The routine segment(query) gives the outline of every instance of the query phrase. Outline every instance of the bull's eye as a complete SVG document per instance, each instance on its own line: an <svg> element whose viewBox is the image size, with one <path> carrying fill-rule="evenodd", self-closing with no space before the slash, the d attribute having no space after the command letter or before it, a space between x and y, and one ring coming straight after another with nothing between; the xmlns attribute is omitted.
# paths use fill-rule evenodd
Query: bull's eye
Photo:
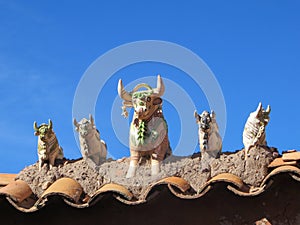
<svg viewBox="0 0 300 225"><path fill-rule="evenodd" d="M150 102L151 101L151 97L147 97L147 102Z"/></svg>

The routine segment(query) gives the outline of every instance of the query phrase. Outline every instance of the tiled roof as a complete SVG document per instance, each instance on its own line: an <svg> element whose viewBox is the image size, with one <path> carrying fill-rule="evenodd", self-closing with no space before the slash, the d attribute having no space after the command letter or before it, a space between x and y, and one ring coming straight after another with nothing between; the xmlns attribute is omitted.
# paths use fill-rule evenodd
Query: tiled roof
<svg viewBox="0 0 300 225"><path fill-rule="evenodd" d="M245 204L249 204L249 210L257 210L262 208L268 211L267 207L271 207L272 201L283 192L286 196L286 201L289 198L287 192L288 188L293 186L300 187L300 171L298 164L300 152L286 152L283 156L276 159L269 165L270 172L265 178L259 187L252 187L247 185L238 177L232 174L226 173L220 174L212 178L203 185L196 193L191 188L189 183L180 177L168 177L151 184L142 194L138 201L133 196L133 194L125 187L121 185L112 183L106 184L100 187L91 197L84 193L83 189L77 181L70 178L63 178L59 179L46 189L40 198L36 198L33 194L29 186L26 182L19 180L13 180L16 175L0 174L0 184L7 186L0 188L0 209L3 204L12 206L23 213L35 213L58 203L76 209L91 208L96 205L103 203L108 205L105 207L114 207L116 205L127 210L131 208L139 211L140 207L150 207L157 202L161 202L160 198L175 204L181 203L183 207L190 201L192 205L196 202L201 202L211 209L218 209L221 207L208 202L210 198L217 196L216 191L222 193L220 198L229 198L230 201L235 201L240 202L241 199ZM255 209L252 201L262 204ZM223 211L226 212L226 207L232 208L234 206L223 205ZM299 195L292 197L296 199L300 199ZM299 205L299 216L300 214L300 203L293 202ZM269 215L263 214L260 219ZM199 215L204 216L199 210ZM102 217L100 210L99 217ZM217 200L214 204L219 204ZM183 208L179 210L186 211ZM249 211L250 215L254 213ZM180 224L175 222L171 224ZM167 204L167 201L162 204ZM192 209L193 213L196 210Z"/></svg>

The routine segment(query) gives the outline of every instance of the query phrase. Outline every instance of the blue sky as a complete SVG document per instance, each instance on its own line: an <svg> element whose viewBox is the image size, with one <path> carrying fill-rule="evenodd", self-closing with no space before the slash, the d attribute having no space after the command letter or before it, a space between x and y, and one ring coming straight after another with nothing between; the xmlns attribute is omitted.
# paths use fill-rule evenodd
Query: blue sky
<svg viewBox="0 0 300 225"><path fill-rule="evenodd" d="M159 40L175 43L190 50L202 58L214 74L223 92L226 104L227 118L226 133L223 142L223 151L233 151L242 148L242 131L246 120L250 112L255 110L260 100L265 107L268 103L272 106L271 119L267 129L267 140L269 145L276 147L280 150L299 149L300 126L299 86L300 76L300 4L296 1L193 1L178 3L171 1L128 1L124 2L74 1L0 1L0 144L0 172L16 173L24 167L37 162L36 144L38 139L33 134L32 122L45 123L51 118L58 138L67 158L80 158L80 153L73 134L72 115L72 105L77 86L84 73L96 59L110 50L126 43L145 40ZM153 62L145 62L123 68L110 78L98 98L95 110L96 124L114 157L128 156L128 150L115 136L110 119L111 103L117 96L116 88L118 79L123 78L125 86L140 77L153 76L153 85L157 74L178 84L186 91L194 102L198 112L209 108L205 96L185 73L171 66ZM176 108L166 101L164 107L170 130L171 144L174 148L180 138L180 120L185 120L176 113ZM196 124L190 130L192 139L197 129Z"/></svg>

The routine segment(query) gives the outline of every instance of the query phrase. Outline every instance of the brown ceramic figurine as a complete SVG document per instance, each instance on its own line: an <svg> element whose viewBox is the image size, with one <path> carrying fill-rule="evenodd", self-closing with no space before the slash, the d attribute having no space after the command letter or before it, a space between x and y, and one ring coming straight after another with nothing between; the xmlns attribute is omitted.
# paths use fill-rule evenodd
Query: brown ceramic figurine
<svg viewBox="0 0 300 225"><path fill-rule="evenodd" d="M50 170L55 164L55 160L58 159L63 159L64 155L63 156L63 151L59 144L55 134L53 131L52 126L52 122L49 118L49 124L42 124L38 127L36 122L34 122L33 127L35 131L34 135L38 136L38 151L39 165L39 169L40 171L45 161L49 161Z"/></svg>
<svg viewBox="0 0 300 225"><path fill-rule="evenodd" d="M164 118L162 110L162 99L160 98L163 94L165 89L160 75L157 76L157 87L153 88L146 84L140 84L135 87L132 92L127 92L124 88L121 80L119 80L118 89L119 96L124 100L123 105L123 115L127 117L126 107L134 107L134 113L130 129L129 141L130 143L130 152L131 158L129 168L126 177L129 178L135 176L136 171L140 158L147 155L151 156L151 174L154 175L160 173L160 164L166 156L171 154L171 149L169 144L167 123ZM141 88L146 88L146 90L137 91Z"/></svg>

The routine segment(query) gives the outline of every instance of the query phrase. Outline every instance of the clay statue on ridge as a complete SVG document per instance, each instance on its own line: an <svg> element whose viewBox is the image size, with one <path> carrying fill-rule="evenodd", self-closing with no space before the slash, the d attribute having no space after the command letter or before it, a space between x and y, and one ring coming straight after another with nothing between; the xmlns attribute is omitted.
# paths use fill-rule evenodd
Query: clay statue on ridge
<svg viewBox="0 0 300 225"><path fill-rule="evenodd" d="M196 119L196 123L198 124L198 132L199 142L201 154L201 160L203 169L208 169L209 165L208 165L210 160L219 157L220 154L222 149L222 139L219 133L219 131L217 123L215 118L216 116L215 112L213 111L210 113L206 111L202 111L201 115L196 112L195 110L194 115Z"/></svg>
<svg viewBox="0 0 300 225"><path fill-rule="evenodd" d="M107 154L107 148L106 143L102 140L100 138L100 134L95 125L94 120L91 114L89 116L89 120L85 118L81 119L78 123L74 117L73 121L76 130L79 134L80 147L82 156L84 160L86 160L88 164L94 168L95 166L99 166L106 158Z"/></svg>
<svg viewBox="0 0 300 225"><path fill-rule="evenodd" d="M134 107L134 113L130 128L129 140L130 144L130 155L131 155L129 168L126 177L129 178L135 176L136 171L139 161L142 156L151 156L151 174L154 175L160 173L160 164L167 156L171 154L171 150L168 138L168 128L162 112L162 99L160 98L163 94L165 89L163 82L159 74L157 77L157 87L153 88L146 84L139 84L131 92L127 92L124 88L120 78L118 85L118 95L124 100L123 105L123 114L125 118L129 116L125 107ZM145 88L148 90L143 90L137 91L141 88Z"/></svg>
<svg viewBox="0 0 300 225"><path fill-rule="evenodd" d="M248 156L250 148L259 145L267 146L266 138L265 129L270 119L269 115L271 110L270 106L268 105L266 110L262 107L262 103L259 103L259 104L256 110L250 114L245 125L243 133L243 141L245 152L245 160Z"/></svg>
<svg viewBox="0 0 300 225"><path fill-rule="evenodd" d="M44 123L39 126L37 126L37 122L34 122L33 127L35 132L34 133L38 138L38 148L37 146L38 153L39 165L39 169L40 171L45 161L49 161L50 170L55 164L55 160L58 159L63 159L64 157L62 148L60 147L57 139L55 133L54 133L52 128L53 128L52 122L49 118L49 123L47 124Z"/></svg>

